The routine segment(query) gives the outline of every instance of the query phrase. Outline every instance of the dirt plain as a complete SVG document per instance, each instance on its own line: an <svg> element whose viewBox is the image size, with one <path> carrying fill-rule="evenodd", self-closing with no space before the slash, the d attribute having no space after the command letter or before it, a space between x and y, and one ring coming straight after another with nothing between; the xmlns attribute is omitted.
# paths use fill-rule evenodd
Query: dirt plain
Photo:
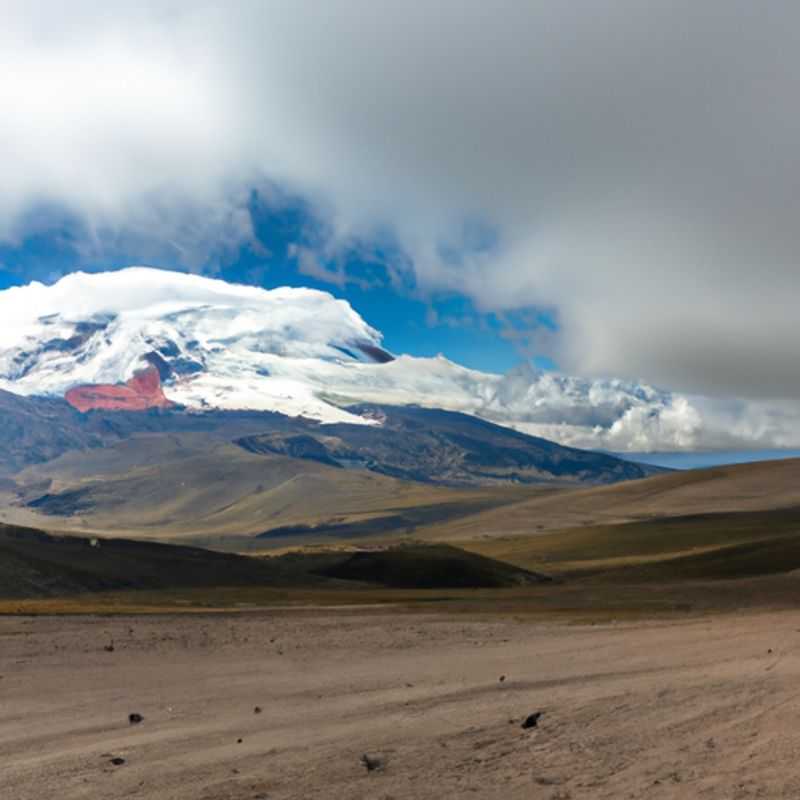
<svg viewBox="0 0 800 800"><path fill-rule="evenodd" d="M165 800L281 800L307 798L418 800L462 797L561 800L587 798L795 798L800 796L800 727L800 611L763 610L633 622L582 624L362 608L287 610L123 616L0 616L0 796L6 800L115 800L120 797ZM521 721L535 710L544 712L537 727L523 731ZM365 753L383 764L369 772L360 760ZM143 715L141 724L129 724L130 712Z"/></svg>

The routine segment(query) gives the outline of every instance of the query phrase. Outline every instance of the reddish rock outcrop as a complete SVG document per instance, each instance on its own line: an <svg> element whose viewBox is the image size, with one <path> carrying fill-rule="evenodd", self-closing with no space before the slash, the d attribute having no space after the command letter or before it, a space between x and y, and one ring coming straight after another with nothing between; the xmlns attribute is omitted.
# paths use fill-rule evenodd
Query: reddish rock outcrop
<svg viewBox="0 0 800 800"><path fill-rule="evenodd" d="M137 372L126 384L103 384L79 386L68 391L65 396L67 402L82 413L95 409L115 411L142 411L153 407L166 408L173 404L164 396L158 369L152 366Z"/></svg>

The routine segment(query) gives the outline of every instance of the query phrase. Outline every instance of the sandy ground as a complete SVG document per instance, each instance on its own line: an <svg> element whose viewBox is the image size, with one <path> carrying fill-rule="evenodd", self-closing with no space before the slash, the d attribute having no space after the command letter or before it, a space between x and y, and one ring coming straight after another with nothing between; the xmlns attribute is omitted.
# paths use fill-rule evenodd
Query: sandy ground
<svg viewBox="0 0 800 800"><path fill-rule="evenodd" d="M318 798L393 800L436 798L721 798L800 797L800 612L749 613L680 621L588 626L460 619L381 612L313 611L223 615L105 618L0 618L0 796L5 800L152 798L175 800ZM537 709L544 712L538 728L523 732L520 719ZM359 760L364 752L384 760L385 768L368 773ZM130 711L144 715L142 724L129 725ZM120 767L110 764L112 756L126 759Z"/></svg>

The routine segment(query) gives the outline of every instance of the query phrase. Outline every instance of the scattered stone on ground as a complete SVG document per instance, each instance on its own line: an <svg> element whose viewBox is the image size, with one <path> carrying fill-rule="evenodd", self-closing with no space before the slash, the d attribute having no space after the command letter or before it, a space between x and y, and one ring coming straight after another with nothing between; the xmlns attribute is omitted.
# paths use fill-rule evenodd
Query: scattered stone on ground
<svg viewBox="0 0 800 800"><path fill-rule="evenodd" d="M571 793L573 800L733 800L799 800L800 776L792 769L800 743L798 728L800 663L790 647L768 645L769 638L797 643L796 581L786 589L794 603L792 610L635 620L614 627L489 616L478 619L443 614L437 607L412 616L398 608L263 610L245 613L144 615L136 617L136 646L124 647L124 660L97 658L109 640L125 642L130 618L97 619L92 617L0 616L0 770L0 798L19 800L252 800L260 792L275 800L437 800L472 797L484 800L553 800ZM264 645L266 632L292 644L282 659ZM127 706L143 713L145 723L124 728ZM532 712L544 712L532 731L519 727ZM368 771L363 755L384 760L383 770ZM229 747L247 733L249 747ZM257 704L264 710L257 720L248 720ZM738 598L743 590L739 580L730 590Z"/></svg>
<svg viewBox="0 0 800 800"><path fill-rule="evenodd" d="M538 722L544 712L538 711L527 716L520 726L524 729L528 729L538 727Z"/></svg>
<svg viewBox="0 0 800 800"><path fill-rule="evenodd" d="M361 757L361 762L367 770L369 772L379 770L384 767L384 763L382 759L377 757L371 756L365 753Z"/></svg>

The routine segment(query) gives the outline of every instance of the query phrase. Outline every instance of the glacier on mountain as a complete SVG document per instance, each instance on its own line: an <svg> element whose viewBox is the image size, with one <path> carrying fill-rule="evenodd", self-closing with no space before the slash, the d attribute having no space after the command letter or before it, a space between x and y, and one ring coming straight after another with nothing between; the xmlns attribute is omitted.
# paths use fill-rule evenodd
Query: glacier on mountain
<svg viewBox="0 0 800 800"><path fill-rule="evenodd" d="M191 408L268 410L330 422L377 423L346 410L346 406L361 401L391 404L418 404L474 414L517 429L567 444L623 450L692 448L702 420L688 399L640 384L614 380L586 380L535 370L527 362L504 376L468 369L443 358L394 357L381 347L381 333L367 324L347 302L317 290L285 287L269 290L141 266L117 271L91 274L74 272L50 286L34 283L0 292L0 388L23 395L63 396L77 386L126 383L145 366L158 368L168 400Z"/></svg>

